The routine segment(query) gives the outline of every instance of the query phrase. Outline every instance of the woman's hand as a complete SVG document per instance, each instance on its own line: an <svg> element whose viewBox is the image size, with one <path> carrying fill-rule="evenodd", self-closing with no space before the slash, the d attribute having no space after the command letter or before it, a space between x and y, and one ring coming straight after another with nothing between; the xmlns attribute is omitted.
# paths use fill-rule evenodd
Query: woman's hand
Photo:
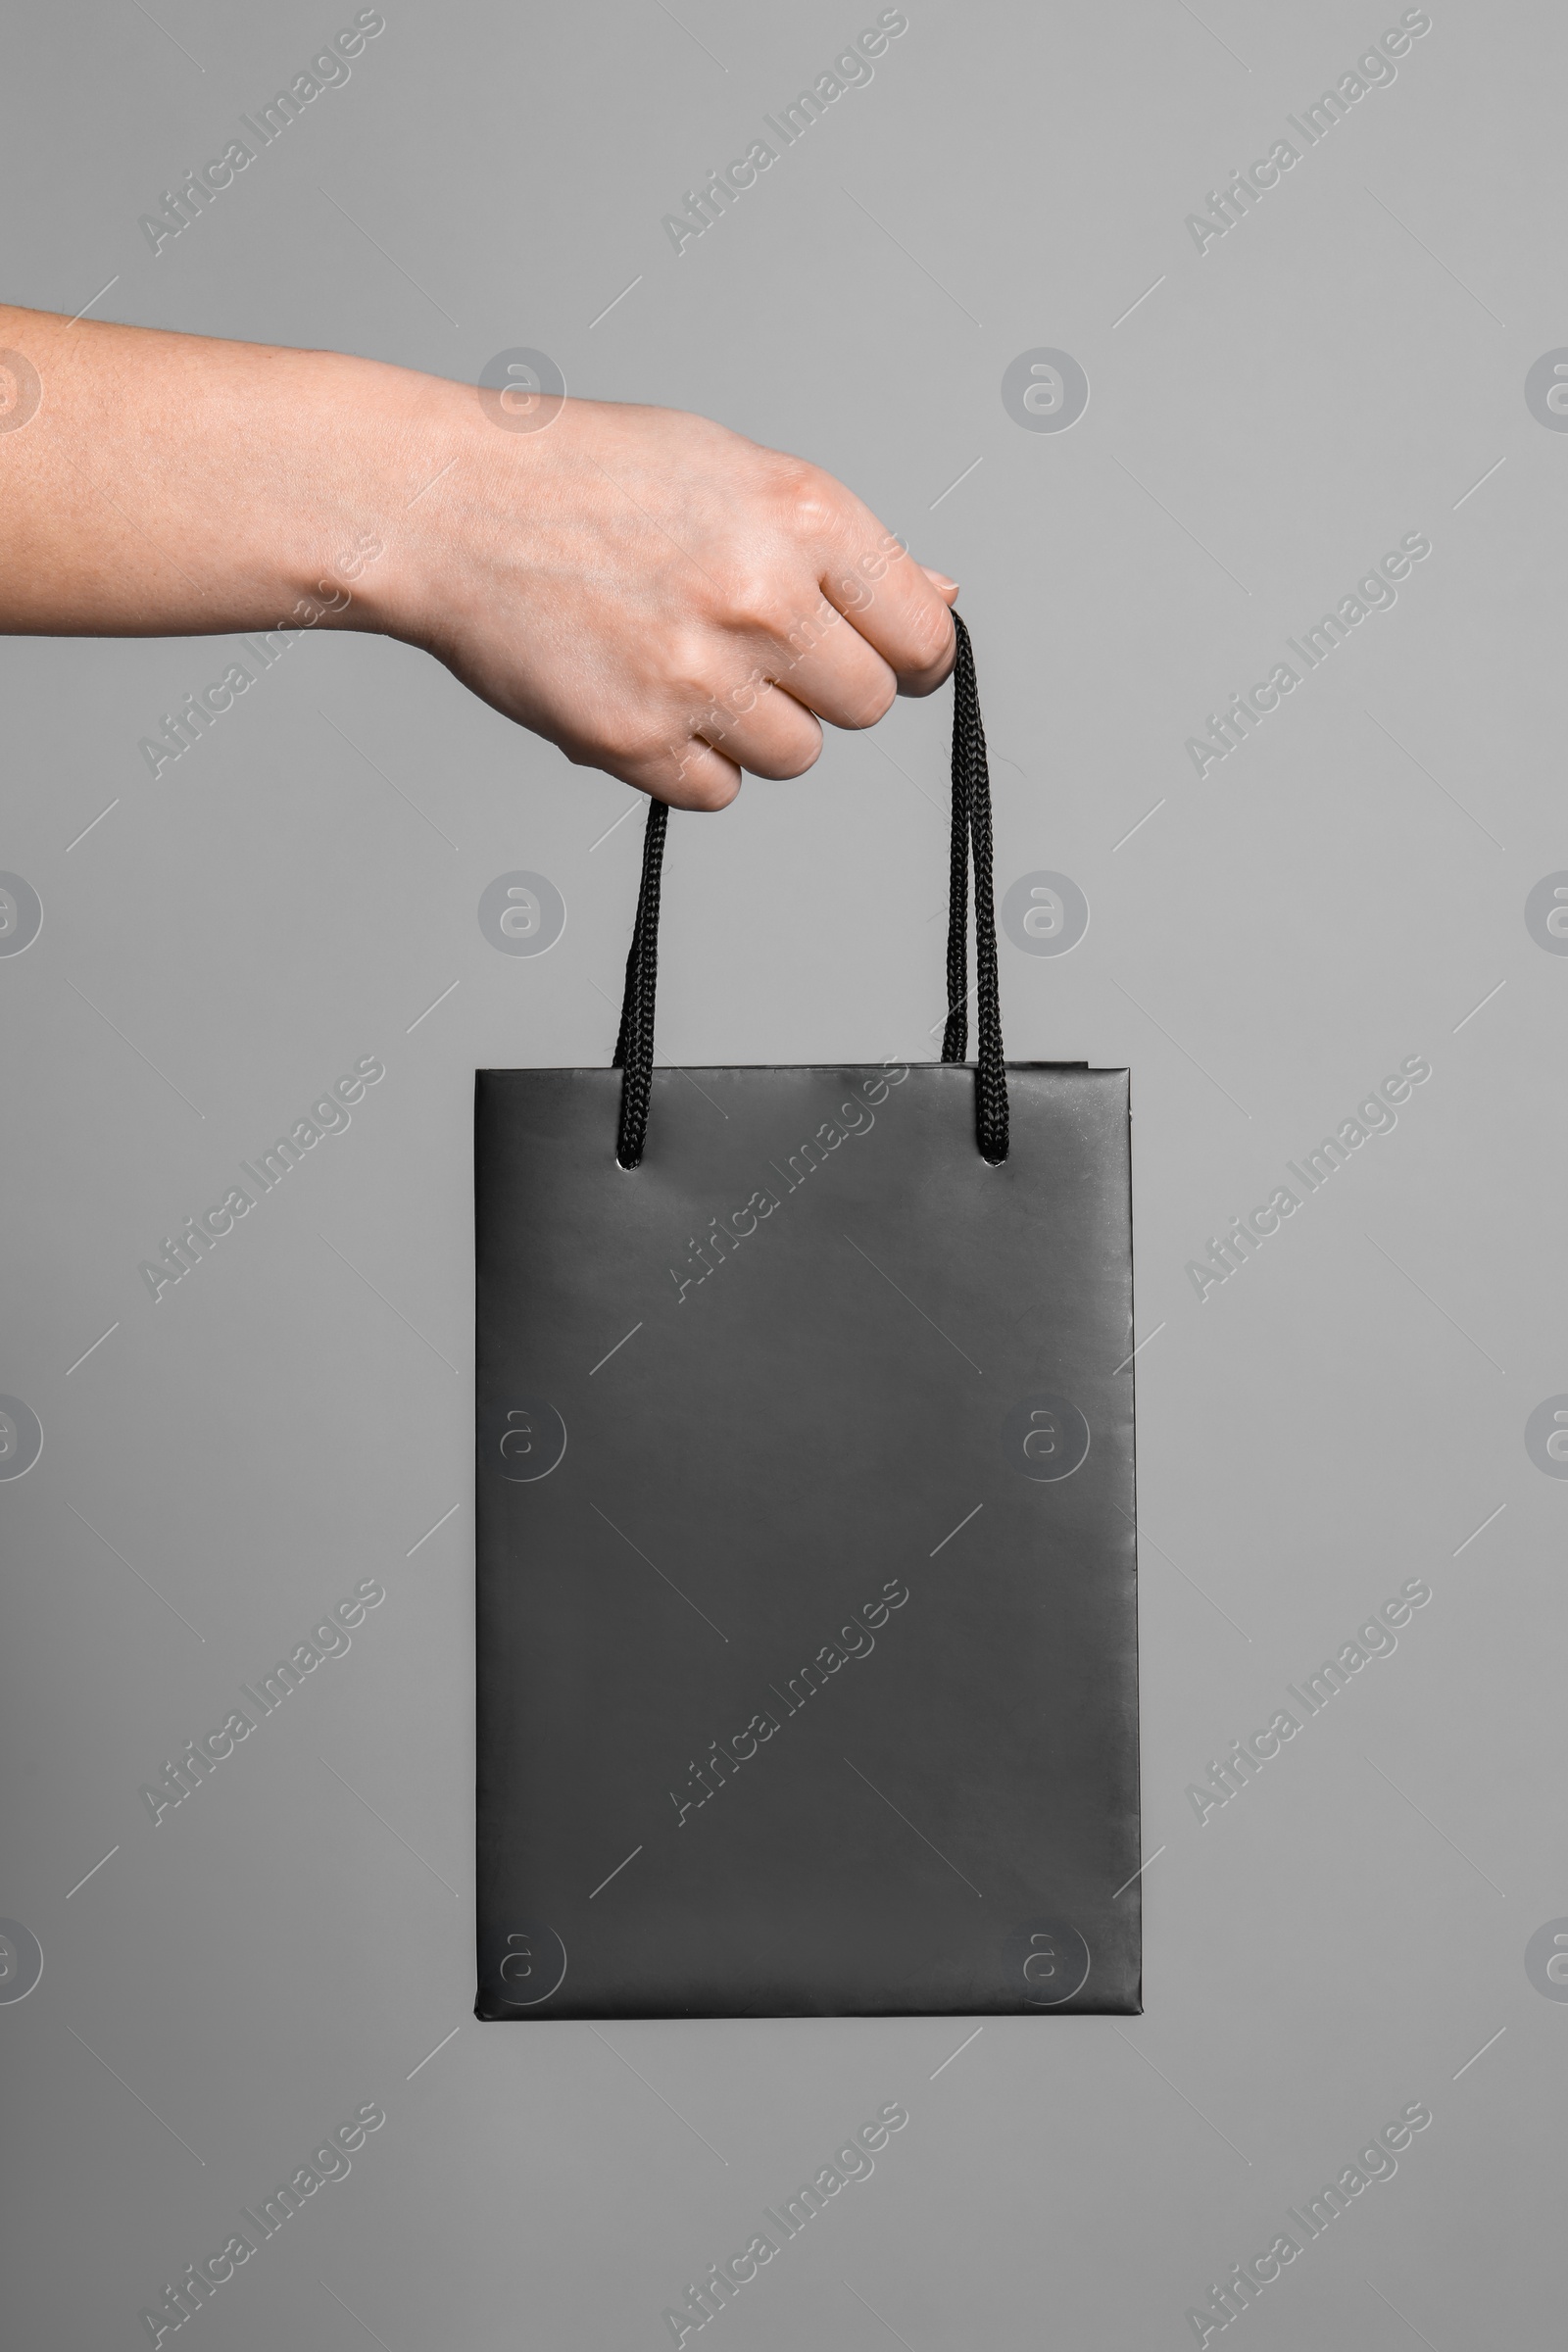
<svg viewBox="0 0 1568 2352"><path fill-rule="evenodd" d="M743 770L777 779L803 773L819 753L822 721L854 729L875 723L899 692L929 693L952 667L955 584L915 564L862 504L831 476L691 415L508 389L497 394L341 355L232 343L0 310L0 627L21 633L176 634L317 625L380 631L430 651L498 710L557 743L575 763L600 767L678 808L719 808L736 795Z"/></svg>

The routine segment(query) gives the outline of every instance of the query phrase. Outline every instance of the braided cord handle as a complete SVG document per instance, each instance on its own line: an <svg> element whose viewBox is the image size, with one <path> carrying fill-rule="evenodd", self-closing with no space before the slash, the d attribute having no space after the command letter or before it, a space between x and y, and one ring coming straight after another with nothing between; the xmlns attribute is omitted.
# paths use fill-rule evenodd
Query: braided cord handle
<svg viewBox="0 0 1568 2352"><path fill-rule="evenodd" d="M635 1169L643 1157L651 1097L662 866L667 828L668 807L652 801L645 829L642 870L633 935L627 957L619 1033L612 1066L623 1069L623 1077L616 1155L622 1169Z"/></svg>
<svg viewBox="0 0 1568 2352"><path fill-rule="evenodd" d="M971 641L962 617L954 613L956 640L952 764L953 805L950 872L950 919L947 967L949 1005L941 1057L946 1063L964 1060L967 1049L966 888L971 845L973 858L977 1023L976 1130L981 1154L993 1166L1006 1159L1009 1141L1009 1112L1002 1030L994 899L992 815L988 761Z"/></svg>
<svg viewBox="0 0 1568 2352"><path fill-rule="evenodd" d="M981 1155L993 1166L1006 1160L1009 1142L1009 1111L1002 1029L994 902L992 815L987 756L971 642L963 618L954 613L956 653L954 673L949 934L947 956L948 1005L941 1057L945 1063L965 1060L968 1035L967 905L970 859L972 853L978 1045L976 1070L976 1135ZM643 1158L651 1097L661 878L669 808L654 801L648 813L636 918L627 960L619 1034L612 1066L624 1071L615 1157L623 1169L635 1169Z"/></svg>

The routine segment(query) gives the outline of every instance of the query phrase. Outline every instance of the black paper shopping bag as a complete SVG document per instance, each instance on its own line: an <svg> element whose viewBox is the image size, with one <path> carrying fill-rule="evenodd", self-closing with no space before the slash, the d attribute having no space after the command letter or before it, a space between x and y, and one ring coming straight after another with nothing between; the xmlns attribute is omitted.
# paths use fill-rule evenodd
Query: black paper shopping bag
<svg viewBox="0 0 1568 2352"><path fill-rule="evenodd" d="M478 1998L480 2018L1136 2011L1140 2008L1131 1248L1127 1072L1002 1060L987 780L969 646L960 626L955 724L954 901L944 1061L924 1065L654 1070L652 1027L663 808L652 808L616 1068L480 1072L477 1082ZM980 1056L966 1064L966 888L973 843Z"/></svg>

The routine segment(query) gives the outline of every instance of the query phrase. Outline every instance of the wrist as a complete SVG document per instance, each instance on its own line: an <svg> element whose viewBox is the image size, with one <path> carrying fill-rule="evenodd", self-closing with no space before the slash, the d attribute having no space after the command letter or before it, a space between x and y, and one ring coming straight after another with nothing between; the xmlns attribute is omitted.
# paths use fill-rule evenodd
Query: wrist
<svg viewBox="0 0 1568 2352"><path fill-rule="evenodd" d="M523 544L546 456L537 439L497 433L472 386L410 370L366 363L358 391L363 466L359 507L341 506L345 521L374 534L382 548L352 585L354 602L336 616L337 625L379 631L446 659L455 629L461 628L494 564L496 535L503 537L512 570L526 569L530 561ZM527 494L519 499L515 468L528 471Z"/></svg>
<svg viewBox="0 0 1568 2352"><path fill-rule="evenodd" d="M264 543L255 568L280 603L275 626L338 627L398 636L411 636L410 618L418 602L416 569L404 517L422 478L419 469L434 439L434 380L398 367L328 353L285 355L306 365L297 383L284 379L274 388L272 463L266 467L281 493L280 503L260 518ZM299 466L301 435L309 442L307 465ZM307 498L297 497L300 481L310 484Z"/></svg>

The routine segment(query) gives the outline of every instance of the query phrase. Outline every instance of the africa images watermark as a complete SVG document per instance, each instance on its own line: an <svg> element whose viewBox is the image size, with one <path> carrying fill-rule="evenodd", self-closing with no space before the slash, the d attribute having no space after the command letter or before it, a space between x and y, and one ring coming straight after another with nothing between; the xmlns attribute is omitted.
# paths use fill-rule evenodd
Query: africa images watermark
<svg viewBox="0 0 1568 2352"><path fill-rule="evenodd" d="M909 1076L906 1063L885 1063L881 1074L861 1082L858 1099L842 1102L837 1118L822 1121L815 1134L788 1156L788 1175L773 1162L768 1163L785 1187L781 1197L764 1188L754 1191L747 1205L731 1213L727 1224L712 1214L701 1242L689 1236L687 1265L690 1270L683 1275L674 1265L667 1270L676 1292L676 1304L684 1304L687 1291L706 1282L747 1239L806 1182L807 1178L848 1140L868 1135L877 1123L871 1105L882 1107L891 1090Z"/></svg>
<svg viewBox="0 0 1568 2352"><path fill-rule="evenodd" d="M1200 2347L1235 2322L1309 2244L1323 2233L1375 2181L1391 2180L1398 2171L1397 2155L1410 2147L1414 2133L1426 2130L1434 2118L1426 2101L1407 2103L1397 2120L1384 2127L1348 2166L1300 2209L1285 2209L1293 2231L1279 2231L1265 2253L1232 2268L1223 2285L1211 2282L1207 2306L1189 2309L1185 2316Z"/></svg>
<svg viewBox="0 0 1568 2352"><path fill-rule="evenodd" d="M1230 757L1311 670L1316 670L1373 611L1392 609L1397 600L1395 584L1408 576L1413 563L1423 561L1432 551L1432 542L1426 533L1414 530L1403 535L1398 549L1386 554L1379 564L1310 628L1302 630L1302 642L1288 637L1286 643L1303 666L1299 671L1284 661L1275 664L1266 681L1255 685L1247 696L1234 692L1223 714L1211 711L1205 719L1209 736L1190 736L1184 747L1200 779L1208 766Z"/></svg>
<svg viewBox="0 0 1568 2352"><path fill-rule="evenodd" d="M1210 1814L1231 1802L1309 1721L1318 1715L1375 1658L1390 1657L1397 1647L1396 1633L1409 1625L1414 1611L1430 1603L1434 1590L1423 1578L1410 1579L1313 1674L1303 1676L1302 1686L1285 1686L1298 1715L1280 1707L1266 1728L1232 1743L1225 1759L1210 1759L1206 1784L1189 1783L1185 1792L1200 1824L1206 1826Z"/></svg>
<svg viewBox="0 0 1568 2352"><path fill-rule="evenodd" d="M273 143L318 96L351 78L350 59L359 57L368 41L386 29L386 18L373 8L360 11L351 27L340 32L270 103L257 109L256 118L241 114L240 122L255 146L242 137L231 139L220 157L210 161L199 172L188 171L176 190L166 189L159 200L163 211L141 215L137 223L156 257L203 214L266 147Z"/></svg>
<svg viewBox="0 0 1568 2352"><path fill-rule="evenodd" d="M1241 221L1300 159L1327 136L1373 88L1390 86L1397 76L1394 60L1406 57L1413 43L1432 29L1433 19L1422 9L1405 10L1398 27L1391 28L1340 77L1334 88L1324 90L1316 102L1301 109L1304 121L1289 114L1285 120L1303 144L1298 150L1288 137L1275 140L1267 156L1255 161L1244 172L1234 169L1224 189L1210 189L1206 198L1208 214L1189 213L1185 224L1200 255Z"/></svg>
<svg viewBox="0 0 1568 2352"><path fill-rule="evenodd" d="M137 1270L156 1304L167 1288L183 1280L235 1225L325 1136L344 1133L352 1123L349 1106L361 1102L368 1087L385 1077L385 1065L377 1056L366 1055L310 1106L310 1111L269 1149L258 1152L259 1167L241 1159L240 1166L254 1193L237 1184L230 1187L223 1201L197 1217L185 1216L176 1236L164 1236L161 1259L141 1261Z"/></svg>
<svg viewBox="0 0 1568 2352"><path fill-rule="evenodd" d="M900 8L883 10L874 27L863 31L834 59L832 69L824 72L789 105L780 109L780 121L764 114L763 124L780 144L776 148L764 137L753 139L744 157L730 162L722 172L710 171L702 186L684 193L685 213L663 215L662 224L677 255L714 224L787 149L795 144L849 89L866 86L874 76L872 62L886 53L890 42L908 29L909 21Z"/></svg>
<svg viewBox="0 0 1568 2352"><path fill-rule="evenodd" d="M349 2157L365 2147L368 2135L381 2129L387 2119L379 2102L363 2102L350 2122L339 2127L318 2149L265 2200L259 2200L260 2213L240 2207L243 2229L235 2229L220 2251L200 2265L188 2265L177 2283L166 2282L159 2308L142 2310L139 2318L156 2352L168 2336L181 2328L289 2219L328 2182L344 2180L352 2169Z"/></svg>
<svg viewBox="0 0 1568 2352"><path fill-rule="evenodd" d="M265 1675L259 1675L256 1689L240 1684L244 1700L255 1712L250 1716L241 1708L231 1709L222 1726L195 1740L187 1740L177 1762L165 1759L159 1784L141 1786L139 1793L156 1827L167 1813L184 1802L252 1731L326 1660L344 1656L352 1646L349 1633L363 1625L368 1612L386 1600L386 1590L376 1579L366 1579L314 1628L311 1635Z"/></svg>
<svg viewBox="0 0 1568 2352"><path fill-rule="evenodd" d="M1420 1054L1404 1056L1397 1072L1386 1078L1316 1149L1303 1152L1304 1167L1290 1159L1285 1166L1302 1190L1299 1194L1283 1185L1275 1189L1270 1200L1245 1217L1232 1216L1225 1237L1208 1236L1206 1260L1189 1259L1184 1269L1200 1301L1206 1302L1209 1291L1232 1278L1303 1203L1305 1199L1318 1191L1375 1135L1392 1133L1397 1122L1395 1106L1408 1102L1414 1086L1424 1084L1432 1074L1432 1064Z"/></svg>
<svg viewBox="0 0 1568 2352"><path fill-rule="evenodd" d="M852 1621L842 1626L836 1641L823 1644L810 1662L786 1679L787 1695L771 1683L768 1687L783 1705L785 1721L794 1716L851 1661L866 1659L876 1648L874 1634L888 1626L891 1611L903 1607L910 1598L909 1587L900 1578L885 1581L880 1595L852 1614ZM681 1797L674 1789L669 1790L678 1828L684 1827L686 1813L707 1804L723 1785L781 1729L780 1721L766 1711L758 1711L743 1731L731 1737L726 1746L713 1739L700 1768L695 1759L689 1763L687 1788L704 1792Z"/></svg>
<svg viewBox="0 0 1568 2352"><path fill-rule="evenodd" d="M719 749L736 718L749 715L764 693L784 689L791 671L814 652L833 629L844 626L847 614L862 614L875 600L876 587L894 564L907 559L907 548L898 535L889 533L858 559L858 565L832 583L843 601L842 610L824 591L811 616L798 616L784 635L791 657L785 665L756 666L749 675L689 716L687 739L666 746L669 756L678 758L677 780L682 777L699 748Z"/></svg>
<svg viewBox="0 0 1568 2352"><path fill-rule="evenodd" d="M355 581L385 553L384 543L373 533L361 531L352 548L336 556L329 578L317 582L317 593L297 600L289 616L278 621L272 630L238 636L238 643L258 665L254 673L239 661L230 664L222 677L197 695L185 695L176 713L165 712L159 722L163 734L140 738L137 748L153 778L194 747L260 675L268 671L304 630L315 626L327 615L345 611L352 601L352 591L342 583Z"/></svg>

